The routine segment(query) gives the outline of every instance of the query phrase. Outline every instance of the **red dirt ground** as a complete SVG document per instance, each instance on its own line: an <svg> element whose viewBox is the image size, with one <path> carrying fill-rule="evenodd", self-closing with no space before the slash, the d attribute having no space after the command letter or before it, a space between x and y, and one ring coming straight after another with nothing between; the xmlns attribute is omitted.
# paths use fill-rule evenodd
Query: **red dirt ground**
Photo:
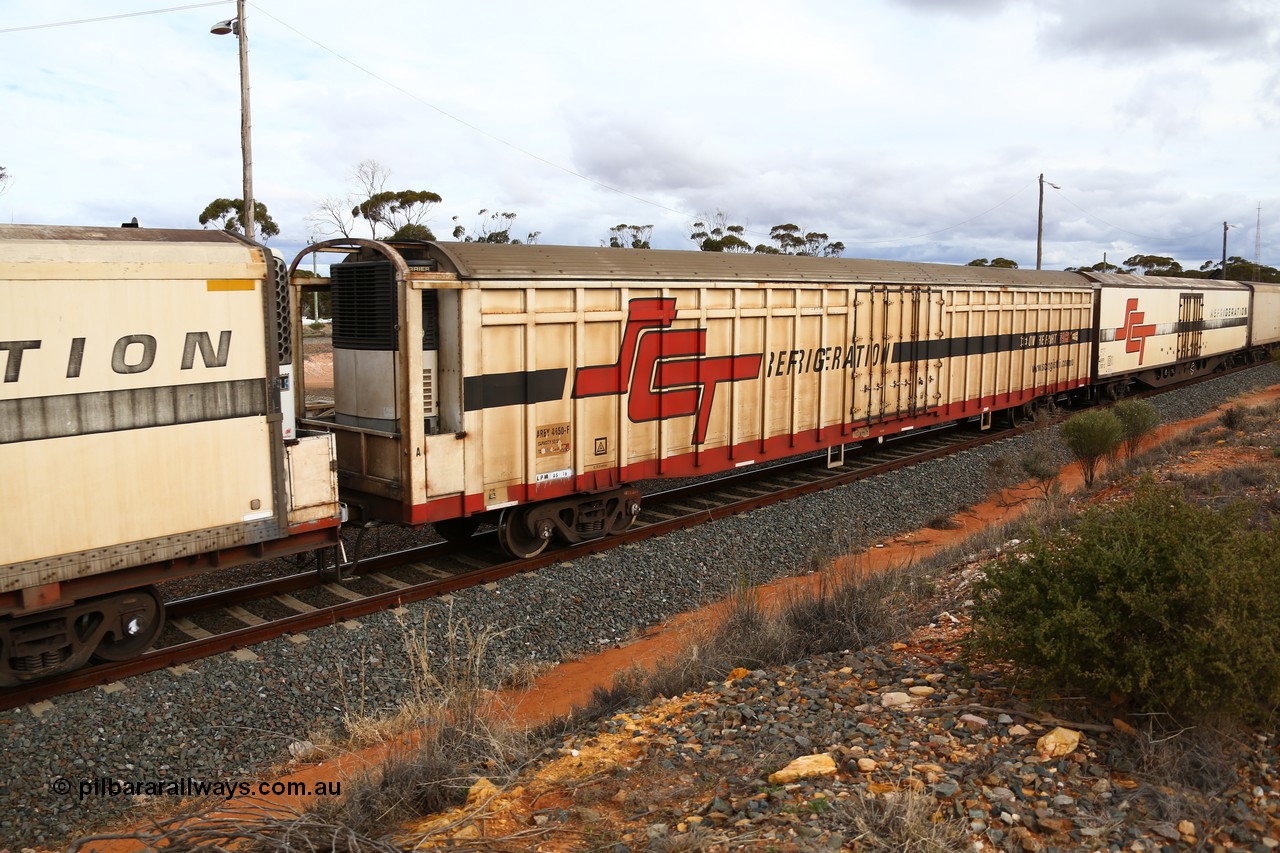
<svg viewBox="0 0 1280 853"><path fill-rule="evenodd" d="M715 606L675 616L629 644L561 664L538 678L528 690L500 693L494 700L520 723L537 725L587 703L594 689L611 685L614 674L634 666L651 666L685 645L698 629L717 618ZM900 535L873 547L857 558L864 571L874 571L919 559L967 539L988 526L1014 520L1033 504L1034 487L1024 485L1006 489L951 519L958 525L949 530L924 529ZM284 781L316 782L346 779L383 760L392 750L406 746L402 743L374 747L297 769L278 778ZM1187 473L1223 466L1228 456L1239 457L1249 448L1226 447L1197 452L1179 465ZM298 798L279 797L268 800L231 800L227 809L241 815L252 810L296 809L305 804ZM1217 411L1192 420L1162 426L1148 443L1153 445L1218 418ZM818 576L811 575L778 580L759 589L766 604L798 585L818 583ZM1064 493L1079 490L1083 482L1077 465L1065 467L1058 481ZM1235 404L1256 405L1280 399L1280 385L1238 399ZM122 853L143 849L132 842L111 842L85 848L100 853ZM1094 496L1096 501L1107 498L1106 491Z"/></svg>

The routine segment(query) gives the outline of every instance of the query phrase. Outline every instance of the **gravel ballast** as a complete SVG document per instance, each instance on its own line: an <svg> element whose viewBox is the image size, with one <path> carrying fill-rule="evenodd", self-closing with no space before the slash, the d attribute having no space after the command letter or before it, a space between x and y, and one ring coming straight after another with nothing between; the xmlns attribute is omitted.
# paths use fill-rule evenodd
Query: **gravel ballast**
<svg viewBox="0 0 1280 853"><path fill-rule="evenodd" d="M622 642L638 630L729 593L743 573L758 581L802 571L809 556L911 530L977 501L988 490L992 460L1021 452L1040 439L1032 434L630 546L456 594L451 602L431 601L410 605L406 614L381 613L360 619L359 624L311 632L302 643L288 637L252 647L252 660L229 654L130 680L116 691L97 688L52 700L51 707L0 712L4 749L0 786L0 848L58 844L110 824L144 817L144 806L126 795L79 798L80 783L101 779L156 783L185 779L209 781L264 778L289 760L288 745L318 730L340 728L344 714L390 711L409 693L405 631L426 632L432 648L439 648L448 619L501 630L489 649L497 667L525 660L556 661ZM1166 423L1197 416L1243 392L1280 382L1280 367L1269 365L1154 398Z"/></svg>

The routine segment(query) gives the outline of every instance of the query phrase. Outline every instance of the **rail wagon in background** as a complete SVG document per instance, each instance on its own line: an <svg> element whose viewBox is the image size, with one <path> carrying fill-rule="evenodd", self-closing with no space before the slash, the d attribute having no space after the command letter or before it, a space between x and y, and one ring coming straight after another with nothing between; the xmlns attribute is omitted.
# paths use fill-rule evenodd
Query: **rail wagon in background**
<svg viewBox="0 0 1280 853"><path fill-rule="evenodd" d="M151 584L223 566L335 545L341 512L332 465L333 436L295 431L289 383L292 362L283 264L267 250L223 232L0 225L0 569L0 687L73 669L93 656L114 661L133 656L151 644L163 624L163 606Z"/></svg>
<svg viewBox="0 0 1280 853"><path fill-rule="evenodd" d="M1280 345L1280 284L1251 282L1248 286L1252 292L1252 300L1250 305L1249 340L1250 349L1249 356L1255 360L1269 358L1271 350Z"/></svg>
<svg viewBox="0 0 1280 853"><path fill-rule="evenodd" d="M1250 323L1253 286L1237 282L1130 275L1088 273L1091 280L1097 282L1099 327L1095 381L1108 397L1119 397L1131 382L1155 388L1215 370L1246 355L1250 341ZM1261 315L1276 323L1280 304L1263 297ZM1280 330L1273 330L1271 340L1280 337Z"/></svg>
<svg viewBox="0 0 1280 853"><path fill-rule="evenodd" d="M1039 402L1089 389L1095 331L1095 284L1072 273L802 257L456 243L388 243L348 239L310 246L293 264L312 252L346 252L325 283L298 278L297 285L332 288L335 405L301 423L336 436L342 496L367 518L436 526L448 538L470 533L482 519L496 522L503 546L516 557L537 554L552 537L574 542L628 528L639 511L639 494L630 484L655 477L698 476L819 450L839 465L846 445L924 427L1006 411L1028 413Z"/></svg>

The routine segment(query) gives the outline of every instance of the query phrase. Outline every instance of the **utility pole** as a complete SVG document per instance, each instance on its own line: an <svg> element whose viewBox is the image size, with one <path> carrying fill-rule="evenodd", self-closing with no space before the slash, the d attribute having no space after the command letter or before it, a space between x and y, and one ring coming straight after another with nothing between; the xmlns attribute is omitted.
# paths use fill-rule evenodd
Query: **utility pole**
<svg viewBox="0 0 1280 853"><path fill-rule="evenodd" d="M243 213L242 220L245 236L252 240L256 240L255 217L252 178L251 128L247 34L245 19L245 0L237 0L237 16L234 20L220 22L211 29L212 33L220 35L235 34L238 40L239 70L241 89L241 131L243 182Z"/></svg>
<svg viewBox="0 0 1280 853"><path fill-rule="evenodd" d="M1058 185L1046 181L1043 173L1039 174L1039 201L1037 225L1036 269L1040 270L1042 266L1042 247L1043 225L1044 193L1044 189L1046 182L1050 186L1056 189L1061 189Z"/></svg>
<svg viewBox="0 0 1280 853"><path fill-rule="evenodd" d="M256 240L254 200L252 170L250 99L247 34L245 20L245 0L237 0L238 38L242 112L241 132L242 140L242 155L245 235L251 240Z"/></svg>
<svg viewBox="0 0 1280 853"><path fill-rule="evenodd" d="M1257 209L1257 221L1255 231L1255 253L1254 276L1255 281L1259 280L1260 257L1261 243L1261 204L1259 203Z"/></svg>
<svg viewBox="0 0 1280 853"><path fill-rule="evenodd" d="M1222 260L1222 270L1220 278L1224 281L1226 280L1227 266L1227 233L1230 226L1225 220L1223 223L1223 237Z"/></svg>

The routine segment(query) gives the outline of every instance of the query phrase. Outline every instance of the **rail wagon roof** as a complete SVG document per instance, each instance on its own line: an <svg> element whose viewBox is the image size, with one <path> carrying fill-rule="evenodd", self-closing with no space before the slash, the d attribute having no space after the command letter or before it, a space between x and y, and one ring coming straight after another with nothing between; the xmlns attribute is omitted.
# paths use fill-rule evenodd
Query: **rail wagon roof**
<svg viewBox="0 0 1280 853"><path fill-rule="evenodd" d="M1091 280L1103 285L1111 286L1207 290L1249 290L1248 286L1240 282L1160 276L1153 276L1124 273L1100 273L1091 271L1084 274Z"/></svg>
<svg viewBox="0 0 1280 853"><path fill-rule="evenodd" d="M433 257L441 261L442 267L466 280L554 280L615 281L642 280L753 282L930 284L966 285L993 284L1020 287L1090 287L1089 281L1078 274L1058 271L1016 270L895 261L689 251L439 242L431 244Z"/></svg>
<svg viewBox="0 0 1280 853"><path fill-rule="evenodd" d="M237 235L218 230L26 225L0 225L0 278L55 280L93 278L107 280L135 278L144 267L149 277L179 279L220 277L224 278L261 277L265 258L262 250Z"/></svg>
<svg viewBox="0 0 1280 853"><path fill-rule="evenodd" d="M238 235L215 229L160 229L125 227L67 226L14 224L0 224L0 241L66 241L145 242L226 243L245 246L244 240Z"/></svg>

